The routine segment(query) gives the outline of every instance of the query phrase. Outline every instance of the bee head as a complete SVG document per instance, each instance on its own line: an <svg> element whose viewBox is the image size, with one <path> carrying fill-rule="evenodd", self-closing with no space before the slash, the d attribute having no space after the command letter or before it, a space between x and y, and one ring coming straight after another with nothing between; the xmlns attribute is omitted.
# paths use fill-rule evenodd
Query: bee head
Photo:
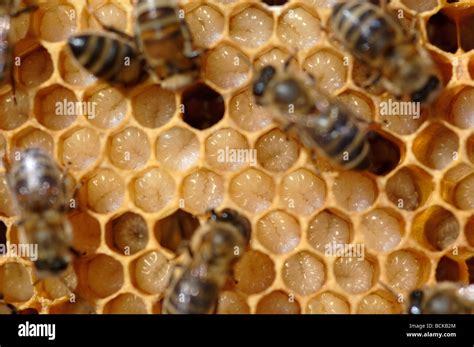
<svg viewBox="0 0 474 347"><path fill-rule="evenodd" d="M422 290L415 290L410 294L409 309L409 313L412 314L421 314L422 312L422 303L424 296L424 294Z"/></svg>
<svg viewBox="0 0 474 347"><path fill-rule="evenodd" d="M432 74L427 80L423 87L411 94L411 100L415 102L425 103L429 102L436 96L439 91L441 86L441 82L438 76Z"/></svg>
<svg viewBox="0 0 474 347"><path fill-rule="evenodd" d="M249 220L244 216L240 214L236 211L232 209L223 209L220 213L212 212L211 220L218 221L229 223L236 227L242 236L246 244L250 241L251 226Z"/></svg>
<svg viewBox="0 0 474 347"><path fill-rule="evenodd" d="M35 267L38 272L49 272L55 275L57 275L61 273L67 269L69 262L63 257L59 256L49 260L39 259L34 263Z"/></svg>
<svg viewBox="0 0 474 347"><path fill-rule="evenodd" d="M274 77L276 73L276 69L272 66L270 65L266 65L260 72L260 73L255 80L253 84L253 93L257 100L264 95L269 83Z"/></svg>

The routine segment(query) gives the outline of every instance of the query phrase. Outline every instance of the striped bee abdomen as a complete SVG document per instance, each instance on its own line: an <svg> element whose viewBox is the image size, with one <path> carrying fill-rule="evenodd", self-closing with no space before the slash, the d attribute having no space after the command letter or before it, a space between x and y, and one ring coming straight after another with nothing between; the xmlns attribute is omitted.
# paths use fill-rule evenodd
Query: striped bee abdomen
<svg viewBox="0 0 474 347"><path fill-rule="evenodd" d="M142 56L132 44L109 34L85 34L73 36L69 39L68 44L73 55L78 62L82 66L92 74L97 77L112 83L121 84L125 86L132 86L142 81L146 77L145 66Z"/></svg>
<svg viewBox="0 0 474 347"><path fill-rule="evenodd" d="M20 160L13 165L8 175L8 181L12 192L19 208L25 211L34 212L42 212L56 207L62 202L64 194L61 184L61 171L54 161L47 154L41 150L36 148L32 148L23 152Z"/></svg>
<svg viewBox="0 0 474 347"><path fill-rule="evenodd" d="M398 41L404 35L400 26L390 17L385 14L383 10L367 1L351 0L346 3L338 6L334 8L331 18L331 26L333 31L341 42L352 52L360 58L365 60L374 65L384 63L380 60L375 60L384 56L386 51L398 43Z"/></svg>
<svg viewBox="0 0 474 347"><path fill-rule="evenodd" d="M359 170L364 170L368 168L370 163L369 152L370 154L370 145L365 132L361 130L344 109L342 109L337 106L332 106L328 111L328 113L319 115L319 122L324 123L324 127L319 127L310 131L314 140L325 154L340 166L346 169Z"/></svg>

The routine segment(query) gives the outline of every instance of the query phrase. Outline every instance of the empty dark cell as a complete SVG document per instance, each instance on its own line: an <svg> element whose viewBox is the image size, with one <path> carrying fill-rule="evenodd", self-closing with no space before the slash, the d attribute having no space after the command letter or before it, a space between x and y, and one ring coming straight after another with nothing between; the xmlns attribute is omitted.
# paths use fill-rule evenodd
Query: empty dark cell
<svg viewBox="0 0 474 347"><path fill-rule="evenodd" d="M461 20L460 25L460 31L461 47L464 51L468 51L474 49L474 14L465 17Z"/></svg>
<svg viewBox="0 0 474 347"><path fill-rule="evenodd" d="M474 283L474 257L472 257L466 260L466 264L468 269L469 277L469 283L472 284Z"/></svg>
<svg viewBox="0 0 474 347"><path fill-rule="evenodd" d="M429 40L432 44L438 47L444 51L453 53L457 51L458 47L457 40L457 33L456 24L447 16L441 12L440 12L430 18L427 24L427 29Z"/></svg>
<svg viewBox="0 0 474 347"><path fill-rule="evenodd" d="M17 313L25 315L35 314L39 314L39 313L36 309L32 308L29 308L22 310Z"/></svg>
<svg viewBox="0 0 474 347"><path fill-rule="evenodd" d="M7 229L6 225L2 222L0 220L0 245L6 245L7 239L6 235L7 233ZM5 255L6 251L6 247L0 247L0 255Z"/></svg>
<svg viewBox="0 0 474 347"><path fill-rule="evenodd" d="M400 151L399 146L395 143L375 132L371 132L368 137L370 145L370 154L371 164L369 168L369 171L377 175L384 175L392 171L399 164L401 155Z"/></svg>
<svg viewBox="0 0 474 347"><path fill-rule="evenodd" d="M200 224L198 219L191 214L181 210L177 210L176 212L169 216L158 221L155 226L155 235L160 245L174 252L175 252L183 245L183 241L190 240L193 234Z"/></svg>
<svg viewBox="0 0 474 347"><path fill-rule="evenodd" d="M262 2L270 6L278 6L283 5L289 1L287 0L262 0Z"/></svg>
<svg viewBox="0 0 474 347"><path fill-rule="evenodd" d="M455 261L445 256L440 259L440 260L436 269L436 278L437 282L449 281L454 282L458 282L460 278L460 271L459 264Z"/></svg>
<svg viewBox="0 0 474 347"><path fill-rule="evenodd" d="M204 84L198 84L185 91L182 97L182 103L184 106L184 111L183 120L188 124L194 128L201 130L211 127L222 119L225 111L225 106L223 97L218 93L208 86Z"/></svg>

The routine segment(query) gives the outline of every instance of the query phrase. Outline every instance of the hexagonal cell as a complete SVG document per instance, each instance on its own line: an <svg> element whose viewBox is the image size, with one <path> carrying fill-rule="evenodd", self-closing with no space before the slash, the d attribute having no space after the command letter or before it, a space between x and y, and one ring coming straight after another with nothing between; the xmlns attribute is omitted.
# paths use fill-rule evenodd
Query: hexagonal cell
<svg viewBox="0 0 474 347"><path fill-rule="evenodd" d="M203 76L220 88L228 90L229 89L235 89L244 85L249 80L251 67L249 58L239 50L233 46L228 45L220 45L210 51L206 56L205 62L203 66Z"/></svg>
<svg viewBox="0 0 474 347"><path fill-rule="evenodd" d="M401 157L405 150L403 143L397 139L385 133L380 133L373 131L368 134L368 139L370 146L370 166L368 170L370 172L380 176L386 175L396 168L401 161Z"/></svg>
<svg viewBox="0 0 474 347"><path fill-rule="evenodd" d="M438 123L433 123L421 132L414 141L412 149L416 157L420 162L429 167L436 170L442 170L457 158L459 149L459 138L453 131Z"/></svg>
<svg viewBox="0 0 474 347"><path fill-rule="evenodd" d="M120 175L109 169L99 169L88 179L86 188L87 190L87 202L89 207L93 210L99 213L108 213L117 210L123 204L125 192L125 185Z"/></svg>
<svg viewBox="0 0 474 347"><path fill-rule="evenodd" d="M100 224L96 219L86 212L80 211L81 212L74 213L69 216L69 220L72 226L73 232L73 239L72 243L74 248L82 254L86 256L94 254L99 247L101 243L101 228Z"/></svg>
<svg viewBox="0 0 474 347"><path fill-rule="evenodd" d="M393 314L400 313L400 308L399 304L394 301L393 296L391 298L389 293L380 291L371 293L363 297L358 304L356 312L359 314Z"/></svg>
<svg viewBox="0 0 474 347"><path fill-rule="evenodd" d="M455 125L460 128L466 129L470 129L474 128L474 113L472 107L474 100L474 88L470 87L465 87L456 95L452 103L450 115L450 121Z"/></svg>
<svg viewBox="0 0 474 347"><path fill-rule="evenodd" d="M106 226L106 242L109 247L120 254L128 256L139 252L146 248L149 240L149 233L147 224L145 220L141 215L131 212L126 212L108 222Z"/></svg>
<svg viewBox="0 0 474 347"><path fill-rule="evenodd" d="M438 0L426 0L422 1L416 0L402 0L402 3L412 10L419 12L429 11L435 9L438 5Z"/></svg>
<svg viewBox="0 0 474 347"><path fill-rule="evenodd" d="M463 16L459 22L459 32L460 44L461 48L466 52L470 51L470 50L474 49L474 33L472 29L474 26L474 15L473 13Z"/></svg>
<svg viewBox="0 0 474 347"><path fill-rule="evenodd" d="M357 116L362 119L366 120L367 122L371 122L374 118L374 106L372 101L367 97L363 94L352 90L347 90L338 96L338 99L351 111Z"/></svg>
<svg viewBox="0 0 474 347"><path fill-rule="evenodd" d="M236 288L242 292L248 294L254 294L262 292L269 287L275 281L276 274L273 261L269 256L259 251L253 250L247 250L237 262L234 267L234 276Z"/></svg>
<svg viewBox="0 0 474 347"><path fill-rule="evenodd" d="M133 278L134 282L139 289L148 294L160 294L164 292L168 284L173 270L171 264L163 254L158 251L152 251L143 255L139 258L136 261L133 268Z"/></svg>
<svg viewBox="0 0 474 347"><path fill-rule="evenodd" d="M66 301L66 302L52 306L50 306L49 311L50 314L96 314L96 306L82 298L77 297L75 302Z"/></svg>
<svg viewBox="0 0 474 347"><path fill-rule="evenodd" d="M426 256L419 252L411 249L401 249L403 250L398 250L390 254L387 258L385 264L386 275L389 286L395 290L398 290L407 292L413 290L422 286L428 278L430 271L430 261Z"/></svg>
<svg viewBox="0 0 474 347"><path fill-rule="evenodd" d="M140 125L149 128L157 128L161 127L170 121L176 111L176 101L175 94L169 90L163 89L158 85L149 85L134 95L131 102L133 114L134 117Z"/></svg>
<svg viewBox="0 0 474 347"><path fill-rule="evenodd" d="M59 157L61 158L62 164L73 170L84 170L91 167L98 160L101 149L101 145L99 136L93 129L87 128L78 128L68 133L62 137L61 144L59 147Z"/></svg>
<svg viewBox="0 0 474 347"><path fill-rule="evenodd" d="M36 117L40 123L52 130L59 130L69 127L75 120L79 113L77 111L78 100L74 92L60 85L56 84L38 91L35 97L35 101L34 110Z"/></svg>
<svg viewBox="0 0 474 347"><path fill-rule="evenodd" d="M98 254L87 263L87 285L91 292L96 296L100 298L105 298L115 293L123 286L124 278L123 268L121 263L108 255L102 254Z"/></svg>
<svg viewBox="0 0 474 347"><path fill-rule="evenodd" d="M64 0L59 3L41 3L40 8L35 13L35 17L37 17L37 22L36 31L43 40L52 42L56 42L65 40L76 31L77 25L77 15L74 6Z"/></svg>
<svg viewBox="0 0 474 347"><path fill-rule="evenodd" d="M270 39L273 31L273 19L271 13L269 13L256 6L250 6L235 14L230 18L229 29L229 36L240 45L245 47L256 48L262 46Z"/></svg>
<svg viewBox="0 0 474 347"><path fill-rule="evenodd" d="M277 290L270 293L262 297L257 304L256 311L257 314L299 314L301 310L298 301L292 296L285 292L281 290Z"/></svg>
<svg viewBox="0 0 474 347"><path fill-rule="evenodd" d="M256 104L253 97L251 89L245 89L245 90L231 99L229 113L231 118L239 128L248 131L257 131L266 127L272 123L273 118L268 108L262 107Z"/></svg>
<svg viewBox="0 0 474 347"><path fill-rule="evenodd" d="M286 45L291 47L295 47L300 50L308 49L316 45L321 39L321 23L319 19L302 7L297 7L288 9L280 15L277 30L277 34L280 40Z"/></svg>
<svg viewBox="0 0 474 347"><path fill-rule="evenodd" d="M427 23L426 28L428 36L429 41L434 45L446 52L455 53L458 49L457 30L455 21L450 18L447 14L441 11L436 14L430 17Z"/></svg>
<svg viewBox="0 0 474 347"><path fill-rule="evenodd" d="M240 207L250 212L257 213L262 212L270 207L274 198L275 192L275 185L272 178L264 173L256 169L250 168L237 175L231 180L228 192L232 200Z"/></svg>
<svg viewBox="0 0 474 347"><path fill-rule="evenodd" d="M161 168L150 168L141 174L135 177L132 182L131 192L131 196L136 206L146 212L157 212L164 208L175 198L176 192L176 185L171 175Z"/></svg>
<svg viewBox="0 0 474 347"><path fill-rule="evenodd" d="M112 87L106 86L95 88L86 91L83 97L83 101L86 102L87 108L87 112L84 112L84 115L89 122L95 126L105 129L118 127L124 119L127 112L127 103L123 94L118 90Z"/></svg>
<svg viewBox="0 0 474 347"><path fill-rule="evenodd" d="M389 200L400 209L411 211L415 210L425 204L434 188L433 178L427 172L416 166L408 166L402 168L399 170L387 180L385 191Z"/></svg>
<svg viewBox="0 0 474 347"><path fill-rule="evenodd" d="M235 292L231 291L225 291L220 294L217 307L217 314L250 314L250 308L245 298L241 295Z"/></svg>
<svg viewBox="0 0 474 347"><path fill-rule="evenodd" d="M102 30L106 27L112 27L118 31L125 32L127 24L127 14L125 9L121 5L120 1L115 2L101 1L96 1L96 5L92 3L95 1L91 1L90 8L86 8L82 14L82 17L86 27L95 30Z"/></svg>
<svg viewBox="0 0 474 347"><path fill-rule="evenodd" d="M16 262L8 262L0 266L0 292L3 294L3 298L8 302L26 302L34 295L34 288L30 276L27 269L23 264Z"/></svg>
<svg viewBox="0 0 474 347"><path fill-rule="evenodd" d="M186 210L192 211L195 213L202 214L210 210L218 207L223 202L225 189L224 185L224 181L221 176L209 170L203 168L198 170L184 178L181 188L181 195L184 200L184 205Z"/></svg>
<svg viewBox="0 0 474 347"><path fill-rule="evenodd" d="M328 248L335 244L340 245L348 244L351 240L352 224L350 220L339 212L326 209L315 216L309 223L307 233L307 240L311 247L320 252L325 254Z"/></svg>
<svg viewBox="0 0 474 347"><path fill-rule="evenodd" d="M325 268L324 262L312 253L305 251L301 251L287 259L284 263L282 269L282 278L286 287L293 292L304 296L316 293L323 285L326 279Z"/></svg>
<svg viewBox="0 0 474 347"><path fill-rule="evenodd" d="M309 170L300 168L284 176L280 184L279 194L284 206L288 209L303 215L310 215L316 210L323 206L326 198L326 186L324 181Z"/></svg>
<svg viewBox="0 0 474 347"><path fill-rule="evenodd" d="M397 247L400 243L404 233L404 222L402 216L391 209L387 208L376 208L363 216L361 222L361 229L364 236L364 243L372 250L379 252L387 252Z"/></svg>
<svg viewBox="0 0 474 347"><path fill-rule="evenodd" d="M184 241L189 241L194 233L200 225L199 221L196 217L189 213L180 209L179 208L176 212L164 218L157 221L154 227L155 236L161 246L172 251L174 253L176 253L182 245Z"/></svg>
<svg viewBox="0 0 474 347"><path fill-rule="evenodd" d="M311 74L315 79L319 87L330 93L333 93L337 90L343 87L346 82L348 71L348 67L344 64L344 60L342 56L334 51L329 49L324 49L314 53L305 60L302 67Z"/></svg>
<svg viewBox="0 0 474 347"><path fill-rule="evenodd" d="M139 296L129 293L124 293L111 300L106 304L104 308L103 313L108 314L144 314L148 313L145 302Z"/></svg>
<svg viewBox="0 0 474 347"><path fill-rule="evenodd" d="M0 178L0 215L7 216L13 216L18 212L16 212L14 207L14 203L12 199L5 175L1 173Z"/></svg>
<svg viewBox="0 0 474 347"><path fill-rule="evenodd" d="M22 125L27 121L30 105L30 99L28 95L25 90L21 89L17 89L14 96L11 90L7 92L0 95L0 129L5 130L12 130ZM15 97L17 102L15 104Z"/></svg>
<svg viewBox="0 0 474 347"><path fill-rule="evenodd" d="M12 142L11 154L17 151L20 151L29 148L39 148L43 150L47 153L53 156L54 150L54 142L52 136L46 132L35 128L29 127L24 129L13 137Z"/></svg>
<svg viewBox="0 0 474 347"><path fill-rule="evenodd" d="M346 292L352 294L359 294L368 291L373 285L376 280L375 266L372 262L365 258L347 257L340 257L334 262L333 269L336 281L341 288Z"/></svg>
<svg viewBox="0 0 474 347"><path fill-rule="evenodd" d="M200 146L199 141L195 133L185 128L177 127L173 127L162 133L157 139L155 148L156 152L156 156L159 163L168 169L174 171L186 171L197 165L200 155Z"/></svg>
<svg viewBox="0 0 474 347"><path fill-rule="evenodd" d="M294 217L281 210L276 210L268 213L259 220L256 226L256 236L259 242L270 252L276 254L283 254L291 251L298 246L301 236L300 226L298 220Z"/></svg>
<svg viewBox="0 0 474 347"><path fill-rule="evenodd" d="M433 251L441 251L446 249L455 242L460 232L460 226L457 219L453 213L439 206L432 206L416 216L413 222L413 230L412 234L419 243L426 248Z"/></svg>
<svg viewBox="0 0 474 347"><path fill-rule="evenodd" d="M47 50L38 42L34 41L23 41L16 44L15 49L17 51L17 55L21 60L21 65L16 67L18 71L19 82L28 88L33 88L38 86L49 79L53 72L53 64L51 56Z"/></svg>
<svg viewBox="0 0 474 347"><path fill-rule="evenodd" d="M186 20L190 28L192 35L194 44L201 47L209 47L216 43L221 38L225 25L225 18L219 10L207 4L202 4L186 14Z"/></svg>
<svg viewBox="0 0 474 347"><path fill-rule="evenodd" d="M183 120L192 127L201 130L209 128L220 121L224 115L225 111L225 106L223 97L213 89L205 84L200 83L188 89L183 93L182 102L184 109Z"/></svg>
<svg viewBox="0 0 474 347"><path fill-rule="evenodd" d="M474 215L472 215L466 224L465 229L465 236L468 243L471 247L474 247Z"/></svg>
<svg viewBox="0 0 474 347"><path fill-rule="evenodd" d="M58 67L61 78L67 83L71 85L78 86L86 86L91 85L97 81L97 79L94 75L90 74L87 70L81 67L71 54L70 49L63 49L60 53L58 61Z"/></svg>
<svg viewBox="0 0 474 347"><path fill-rule="evenodd" d="M442 282L446 281L455 282L460 282L461 278L461 266L459 262L452 258L448 254L439 259L436 269L436 273L435 277L437 282Z"/></svg>
<svg viewBox="0 0 474 347"><path fill-rule="evenodd" d="M454 196L453 203L459 208L463 210L468 210L474 208L474 174L471 174L458 182L454 191Z"/></svg>
<svg viewBox="0 0 474 347"><path fill-rule="evenodd" d="M374 182L368 177L360 173L347 171L349 172L341 172L335 180L332 192L339 206L350 211L362 211L367 209L372 206L378 195L378 191Z"/></svg>
<svg viewBox="0 0 474 347"><path fill-rule="evenodd" d="M246 165L256 165L257 157L254 150L250 150L247 139L237 131L231 128L224 128L215 131L206 139L205 146L205 157L208 164L212 167L218 170L229 171L235 171Z"/></svg>
<svg viewBox="0 0 474 347"><path fill-rule="evenodd" d="M331 292L324 292L310 299L307 304L306 313L311 314L350 314L350 305L348 301L341 295Z"/></svg>
<svg viewBox="0 0 474 347"><path fill-rule="evenodd" d="M150 147L149 140L146 133L138 128L134 127L128 127L111 137L108 149L108 154L111 161L116 167L127 170L131 170L140 168L144 166L150 157Z"/></svg>
<svg viewBox="0 0 474 347"><path fill-rule="evenodd" d="M269 132L261 136L257 141L255 145L258 163L264 168L270 171L279 172L286 171L296 162L299 156L299 146L295 141L279 129L274 129Z"/></svg>

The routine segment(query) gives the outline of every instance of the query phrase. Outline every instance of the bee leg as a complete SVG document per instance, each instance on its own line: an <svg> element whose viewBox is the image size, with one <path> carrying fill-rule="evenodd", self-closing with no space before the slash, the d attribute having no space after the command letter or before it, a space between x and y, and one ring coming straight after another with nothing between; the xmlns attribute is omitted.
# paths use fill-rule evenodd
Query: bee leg
<svg viewBox="0 0 474 347"><path fill-rule="evenodd" d="M16 79L15 81L14 70L12 66L10 69L10 84L11 84L13 100L16 107L18 105L16 95Z"/></svg>
<svg viewBox="0 0 474 347"><path fill-rule="evenodd" d="M78 258L82 257L86 255L86 252L81 252L72 246L71 247L70 245L69 250L74 256Z"/></svg>
<svg viewBox="0 0 474 347"><path fill-rule="evenodd" d="M382 77L381 71L375 70L370 73L366 80L361 83L361 87L366 88L379 83Z"/></svg>

